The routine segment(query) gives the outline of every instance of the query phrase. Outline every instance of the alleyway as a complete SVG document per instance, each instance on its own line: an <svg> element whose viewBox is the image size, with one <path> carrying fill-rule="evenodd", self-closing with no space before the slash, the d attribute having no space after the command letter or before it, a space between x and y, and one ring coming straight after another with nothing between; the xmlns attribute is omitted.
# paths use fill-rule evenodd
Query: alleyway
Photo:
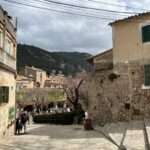
<svg viewBox="0 0 150 150"><path fill-rule="evenodd" d="M106 125L104 128L96 127L96 131L93 131L87 132L83 130L82 126L75 126L77 125L67 126L45 125L30 125L28 128L28 134L25 135L15 136L9 139L7 139L0 141L0 150L119 150L119 148L115 145L119 146L123 144L127 149L128 150L144 150L148 149L148 143L144 130L142 121L134 121L136 122L126 123L121 123ZM148 137L150 140L150 121L146 121L146 129L148 133Z"/></svg>

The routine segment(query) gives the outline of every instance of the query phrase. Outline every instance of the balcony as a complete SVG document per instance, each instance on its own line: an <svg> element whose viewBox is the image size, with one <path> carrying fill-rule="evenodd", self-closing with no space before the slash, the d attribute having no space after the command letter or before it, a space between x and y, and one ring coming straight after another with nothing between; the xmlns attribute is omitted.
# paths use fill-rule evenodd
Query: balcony
<svg viewBox="0 0 150 150"><path fill-rule="evenodd" d="M1 62L4 66L4 67L8 68L12 70L12 68L15 72L16 70L16 59L12 56L6 52L2 50L0 50L0 64Z"/></svg>

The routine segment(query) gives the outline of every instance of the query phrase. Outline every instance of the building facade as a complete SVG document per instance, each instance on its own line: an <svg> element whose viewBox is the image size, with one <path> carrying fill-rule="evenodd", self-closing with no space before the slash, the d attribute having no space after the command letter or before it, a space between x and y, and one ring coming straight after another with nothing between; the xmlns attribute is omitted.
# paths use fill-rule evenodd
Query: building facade
<svg viewBox="0 0 150 150"><path fill-rule="evenodd" d="M95 121L96 120L100 123L106 123L104 122L138 119L142 119L150 116L150 54L150 12L141 14L120 20L111 23L112 28L113 40L113 48L111 52L109 51L98 55L88 60L93 66L94 70L89 80L89 101L89 105L88 109ZM112 67L108 66L112 60Z"/></svg>
<svg viewBox="0 0 150 150"><path fill-rule="evenodd" d="M18 75L16 81L16 91L18 91L22 89L30 89L34 88L34 83L32 78L26 78L28 77Z"/></svg>
<svg viewBox="0 0 150 150"><path fill-rule="evenodd" d="M56 75L54 74L49 76L45 82L45 83L44 87L48 87L52 89L64 89L64 88L66 85L67 78L62 74L61 73Z"/></svg>
<svg viewBox="0 0 150 150"><path fill-rule="evenodd" d="M150 117L150 105L149 107L150 99L150 51L149 53L150 45L150 13L145 13L127 18L122 20L118 20L112 23L111 23L113 34L113 58L114 72L123 76L127 76L128 77L129 85L129 94L128 92L129 98L128 103L130 115L132 119L137 118L135 119L146 117Z"/></svg>
<svg viewBox="0 0 150 150"><path fill-rule="evenodd" d="M38 68L36 68L32 66L33 67L25 66L24 75L25 76L29 78L32 78L35 84L35 86L43 88L45 83L46 78L47 80L47 75L45 71Z"/></svg>
<svg viewBox="0 0 150 150"><path fill-rule="evenodd" d="M16 74L16 49L17 45L16 38L16 29L12 22L12 18L9 16L7 12L0 7L0 137L3 136L11 134L14 132L15 111L15 98L16 80L15 82Z"/></svg>

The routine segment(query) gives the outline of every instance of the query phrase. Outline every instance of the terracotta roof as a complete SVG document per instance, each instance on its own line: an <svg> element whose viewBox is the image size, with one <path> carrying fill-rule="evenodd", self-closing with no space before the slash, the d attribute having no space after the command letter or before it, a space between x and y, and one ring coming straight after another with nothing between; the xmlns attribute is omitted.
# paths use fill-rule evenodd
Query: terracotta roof
<svg viewBox="0 0 150 150"><path fill-rule="evenodd" d="M108 24L111 25L112 25L119 22L126 21L133 19L140 19L141 17L150 15L150 12L142 12L144 13L140 13L133 16L130 16L126 18L116 20Z"/></svg>

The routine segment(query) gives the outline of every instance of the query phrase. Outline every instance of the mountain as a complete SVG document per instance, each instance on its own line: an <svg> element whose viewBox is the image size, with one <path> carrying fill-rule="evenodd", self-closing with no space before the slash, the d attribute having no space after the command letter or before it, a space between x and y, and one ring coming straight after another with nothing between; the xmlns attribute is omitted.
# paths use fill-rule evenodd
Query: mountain
<svg viewBox="0 0 150 150"><path fill-rule="evenodd" d="M53 71L51 70L56 70L56 72L61 71L66 75L74 75L74 74L83 70L88 70L89 66L87 62L86 63L86 59L90 57L91 55L87 53L73 52L49 52L40 48L33 46L22 44L18 44L17 49L17 70L19 74L22 70L23 70L25 66L33 66L41 69L47 71L45 72L50 73Z"/></svg>

